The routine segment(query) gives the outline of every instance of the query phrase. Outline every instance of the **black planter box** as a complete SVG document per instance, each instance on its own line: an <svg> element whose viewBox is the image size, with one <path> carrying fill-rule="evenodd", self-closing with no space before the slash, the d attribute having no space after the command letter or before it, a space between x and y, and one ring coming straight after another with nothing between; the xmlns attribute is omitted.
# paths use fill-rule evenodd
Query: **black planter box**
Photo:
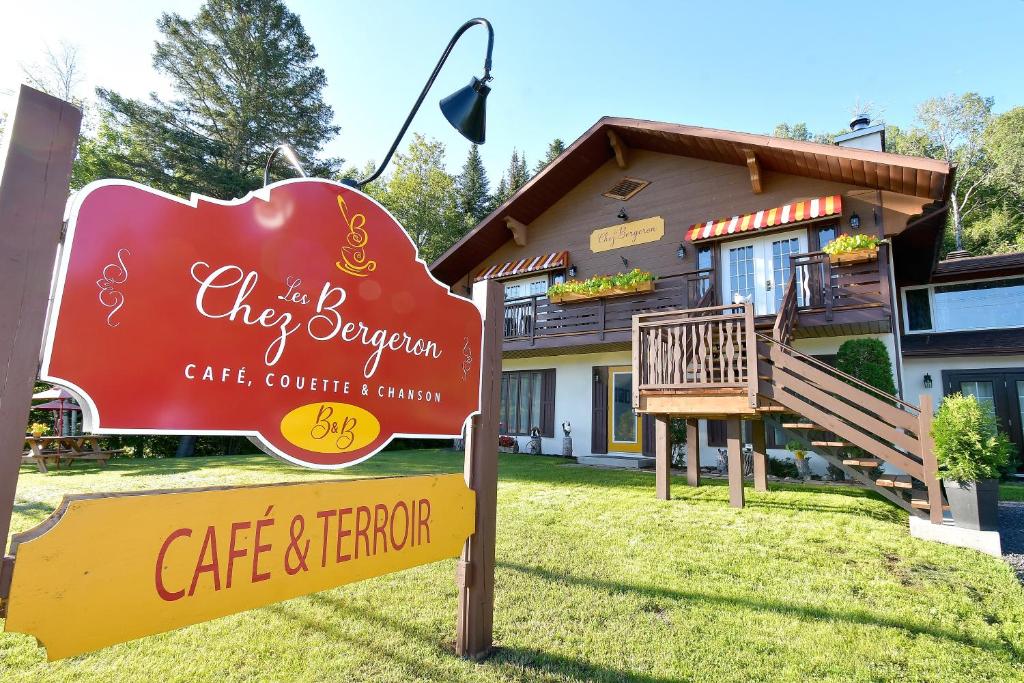
<svg viewBox="0 0 1024 683"><path fill-rule="evenodd" d="M957 526L971 530L998 531L998 506L999 492L997 479L986 479L975 482L960 482L949 480L943 480L943 484L954 522Z"/></svg>

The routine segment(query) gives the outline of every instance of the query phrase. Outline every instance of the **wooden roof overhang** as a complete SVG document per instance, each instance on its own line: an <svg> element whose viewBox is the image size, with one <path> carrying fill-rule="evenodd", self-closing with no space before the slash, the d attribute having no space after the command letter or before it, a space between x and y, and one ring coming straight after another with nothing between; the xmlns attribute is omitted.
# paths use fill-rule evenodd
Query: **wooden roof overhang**
<svg viewBox="0 0 1024 683"><path fill-rule="evenodd" d="M747 167L749 154L753 154L762 170L822 179L915 196L944 202L947 196L951 169L947 163L937 160L714 129L625 118L607 117L601 119L552 162L433 263L432 270L438 279L453 284L511 238L505 218L529 224L617 153L609 141L614 138L626 147L695 158Z"/></svg>

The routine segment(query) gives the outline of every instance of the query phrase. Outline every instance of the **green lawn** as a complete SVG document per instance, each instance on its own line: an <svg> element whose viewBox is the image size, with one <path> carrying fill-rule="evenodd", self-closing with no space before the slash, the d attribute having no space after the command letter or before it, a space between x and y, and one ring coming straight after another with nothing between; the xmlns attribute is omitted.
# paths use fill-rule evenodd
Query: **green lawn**
<svg viewBox="0 0 1024 683"><path fill-rule="evenodd" d="M1004 501L1009 501L1024 502L1024 484L1012 483L1001 483L999 488L1000 490L1000 499Z"/></svg>
<svg viewBox="0 0 1024 683"><path fill-rule="evenodd" d="M728 508L725 483L715 482L691 491L676 479L674 501L656 501L651 473L594 470L565 464L559 459L503 454L500 465L495 634L499 651L482 665L461 661L452 655L456 601L452 560L336 589L49 664L30 636L0 633L0 678L11 681L176 681L639 680L1011 681L1024 679L1024 591L1003 562L974 552L909 539L904 513L858 489L778 487L766 494L749 493L746 510ZM103 471L90 464L44 475L23 467L14 526L19 531L44 518L64 493L268 482L330 477L254 456L116 462ZM461 456L446 451L388 452L336 476L461 471Z"/></svg>

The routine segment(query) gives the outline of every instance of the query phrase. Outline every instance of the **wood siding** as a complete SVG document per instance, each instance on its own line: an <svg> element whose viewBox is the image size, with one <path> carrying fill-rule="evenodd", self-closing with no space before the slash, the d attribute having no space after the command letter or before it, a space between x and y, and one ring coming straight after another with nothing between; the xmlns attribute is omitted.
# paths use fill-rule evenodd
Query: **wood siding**
<svg viewBox="0 0 1024 683"><path fill-rule="evenodd" d="M567 249L570 253L570 262L578 268L577 278L619 272L636 266L660 276L696 270L697 244L684 241L685 228L694 223L830 194L843 194L844 212L840 220L840 232L849 232L848 217L856 212L861 218L861 233L877 234L881 226L889 236L900 231L910 217L919 212L926 200L861 188L857 186L779 173L765 173L762 194L754 194L746 167L638 150L631 152L629 167L623 171L611 159L528 225L528 244L523 248L513 243L511 231L505 245L477 264L454 288L463 292L475 275L486 265ZM598 253L590 252L590 235L594 230L619 224L618 211L625 208L630 220L662 215L666 223L665 237L655 242ZM627 175L650 181L650 185L627 201L611 200L601 195ZM688 249L685 259L679 259L675 254L680 242ZM873 210L881 197L885 211L879 211L876 228ZM623 265L621 257L628 259L628 266ZM750 238L749 233L737 237Z"/></svg>

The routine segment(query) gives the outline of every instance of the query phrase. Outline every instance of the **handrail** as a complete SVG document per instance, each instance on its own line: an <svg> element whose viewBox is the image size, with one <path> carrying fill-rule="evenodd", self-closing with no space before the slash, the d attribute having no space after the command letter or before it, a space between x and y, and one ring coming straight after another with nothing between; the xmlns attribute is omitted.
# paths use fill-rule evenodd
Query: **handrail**
<svg viewBox="0 0 1024 683"><path fill-rule="evenodd" d="M796 279L795 273L789 279L774 326L772 335L775 340L785 343L789 341L796 317L797 304L796 287Z"/></svg>
<svg viewBox="0 0 1024 683"><path fill-rule="evenodd" d="M847 380L854 385L866 390L887 401L894 401L915 414L920 414L920 408L894 395L888 393L831 366L818 359L800 352L786 344L757 331L755 335L762 340L779 346L799 359L842 379Z"/></svg>

